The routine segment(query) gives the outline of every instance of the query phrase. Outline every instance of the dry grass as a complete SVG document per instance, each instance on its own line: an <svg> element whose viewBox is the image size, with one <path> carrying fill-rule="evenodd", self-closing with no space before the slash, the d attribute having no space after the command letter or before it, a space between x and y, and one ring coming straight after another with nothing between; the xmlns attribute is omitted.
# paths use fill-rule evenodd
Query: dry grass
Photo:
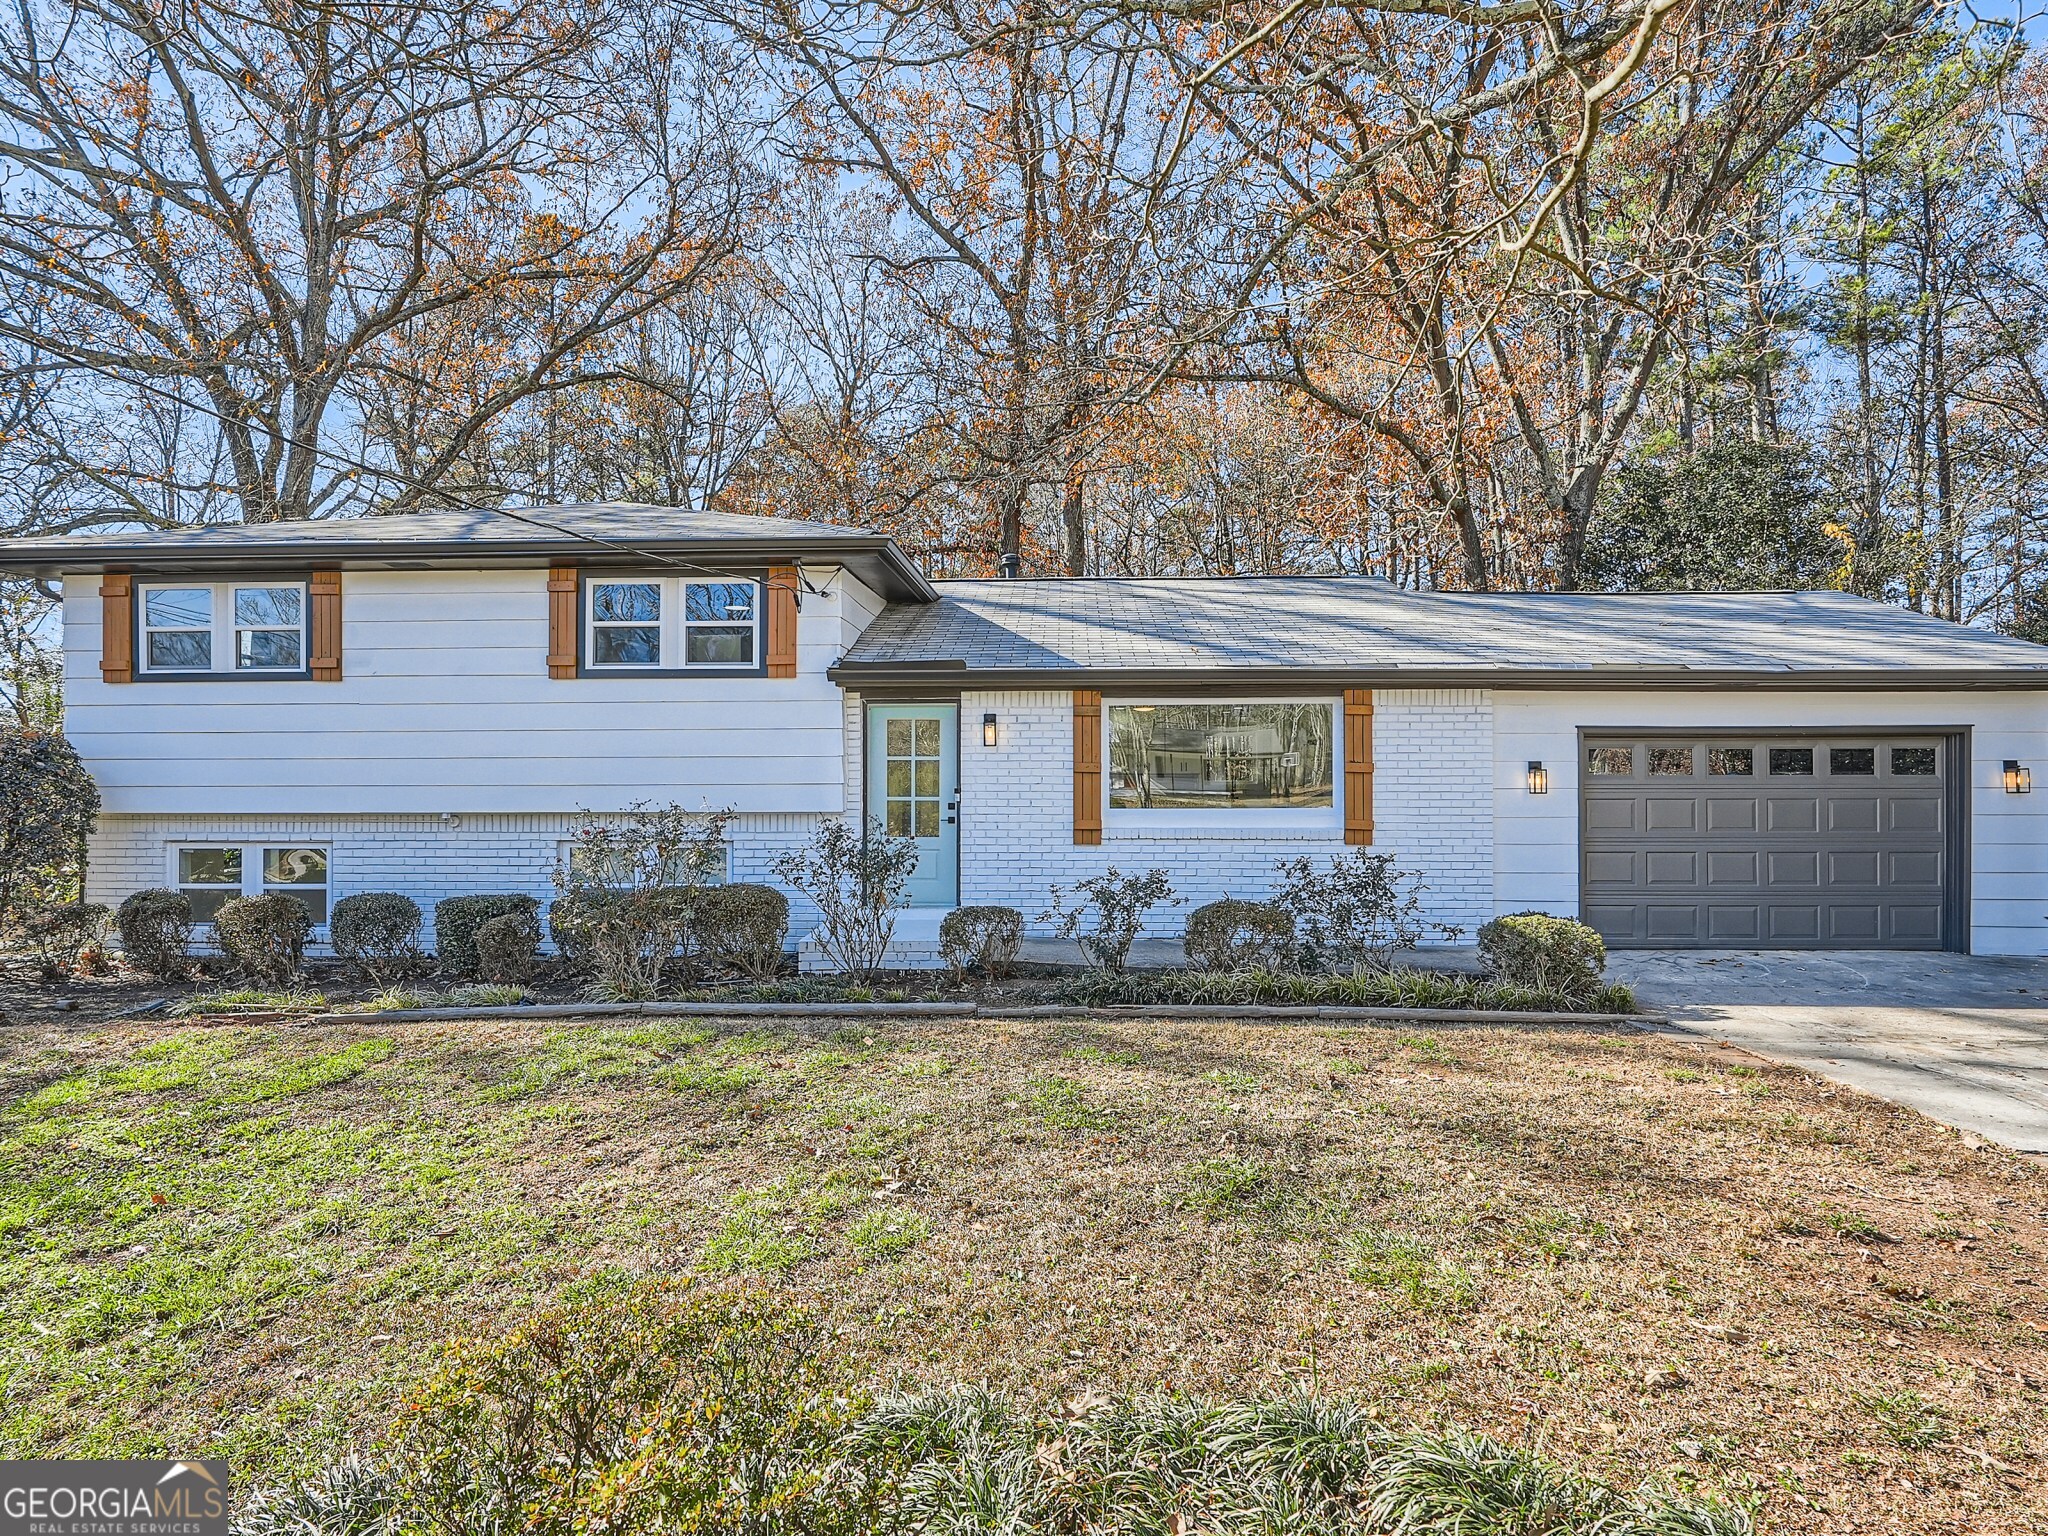
<svg viewBox="0 0 2048 1536"><path fill-rule="evenodd" d="M1228 1393L1306 1383L1370 1400L1388 1422L1473 1425L1624 1483L1649 1477L1753 1500L1766 1531L2048 1532L2048 1176L2011 1154L1975 1147L1914 1114L1719 1050L1629 1033L1311 1029L1150 1022L925 1024L725 1034L683 1021L542 1031L534 1024L0 1034L0 1444L10 1456L165 1448L226 1454L251 1474L309 1465L379 1430L440 1337L489 1325L608 1273L757 1273L826 1308L880 1386L964 1379L1040 1395L1091 1385Z"/></svg>

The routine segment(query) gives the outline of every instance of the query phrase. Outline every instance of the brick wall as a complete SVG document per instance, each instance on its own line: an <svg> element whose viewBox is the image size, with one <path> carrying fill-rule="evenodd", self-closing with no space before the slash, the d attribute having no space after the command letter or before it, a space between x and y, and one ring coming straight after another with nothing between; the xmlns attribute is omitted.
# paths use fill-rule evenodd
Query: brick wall
<svg viewBox="0 0 2048 1536"><path fill-rule="evenodd" d="M405 815L271 816L103 816L89 847L88 899L113 904L136 890L170 883L169 851L175 844L301 842L330 848L331 899L366 891L394 891L413 897L430 923L434 903L449 895L522 891L546 902L553 898L552 877L559 846L588 818L573 814L466 814L444 823L438 816ZM777 854L807 842L819 818L808 814L744 814L732 822L730 873L733 880L774 884L768 866ZM801 938L816 923L816 908L787 890L791 900L791 939Z"/></svg>
<svg viewBox="0 0 2048 1536"><path fill-rule="evenodd" d="M1157 914L1149 931L1174 936L1192 907L1227 895L1256 899L1269 893L1275 861L1307 854L1321 859L1344 851L1341 832L1239 834L1174 831L1146 835L1110 827L1100 847L1076 847L1072 841L1072 703L1065 691L970 692L963 700L962 763L961 900L1019 907L1030 921L1046 906L1049 887L1116 867L1128 873L1158 866L1168 871L1186 904ZM1375 694L1375 851L1392 853L1424 877L1429 918L1471 931L1493 913L1492 704L1485 690L1398 690ZM978 721L985 710L999 716L999 746L982 747Z"/></svg>

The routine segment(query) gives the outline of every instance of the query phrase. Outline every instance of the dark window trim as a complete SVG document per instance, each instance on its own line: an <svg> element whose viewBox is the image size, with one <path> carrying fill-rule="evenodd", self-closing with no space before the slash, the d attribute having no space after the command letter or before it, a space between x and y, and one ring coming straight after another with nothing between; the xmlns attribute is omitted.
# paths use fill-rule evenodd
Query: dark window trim
<svg viewBox="0 0 2048 1536"><path fill-rule="evenodd" d="M683 572L635 567L616 569L578 569L576 614L577 678L608 681L641 678L671 679L713 677L767 677L768 578L766 568L723 571ZM757 588L756 657L753 665L705 665L676 668L652 667L594 667L588 662L588 592L592 581L617 582L674 576L686 582L749 581Z"/></svg>

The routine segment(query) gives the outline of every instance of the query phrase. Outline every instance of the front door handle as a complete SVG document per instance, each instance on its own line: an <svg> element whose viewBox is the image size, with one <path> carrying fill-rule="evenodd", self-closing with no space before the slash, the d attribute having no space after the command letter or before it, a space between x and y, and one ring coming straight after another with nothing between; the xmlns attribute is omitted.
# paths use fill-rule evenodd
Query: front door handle
<svg viewBox="0 0 2048 1536"><path fill-rule="evenodd" d="M945 824L956 824L958 818L950 815L945 818Z"/></svg>

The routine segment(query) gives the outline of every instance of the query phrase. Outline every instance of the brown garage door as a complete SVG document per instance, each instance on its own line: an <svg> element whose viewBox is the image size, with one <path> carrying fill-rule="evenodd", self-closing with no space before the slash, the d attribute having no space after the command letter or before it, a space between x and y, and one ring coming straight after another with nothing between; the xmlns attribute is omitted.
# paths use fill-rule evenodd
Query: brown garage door
<svg viewBox="0 0 2048 1536"><path fill-rule="evenodd" d="M1660 947L1941 949L1948 938L1951 847L1947 737L1625 736L1584 737L1581 768L1582 913L1613 946Z"/></svg>

